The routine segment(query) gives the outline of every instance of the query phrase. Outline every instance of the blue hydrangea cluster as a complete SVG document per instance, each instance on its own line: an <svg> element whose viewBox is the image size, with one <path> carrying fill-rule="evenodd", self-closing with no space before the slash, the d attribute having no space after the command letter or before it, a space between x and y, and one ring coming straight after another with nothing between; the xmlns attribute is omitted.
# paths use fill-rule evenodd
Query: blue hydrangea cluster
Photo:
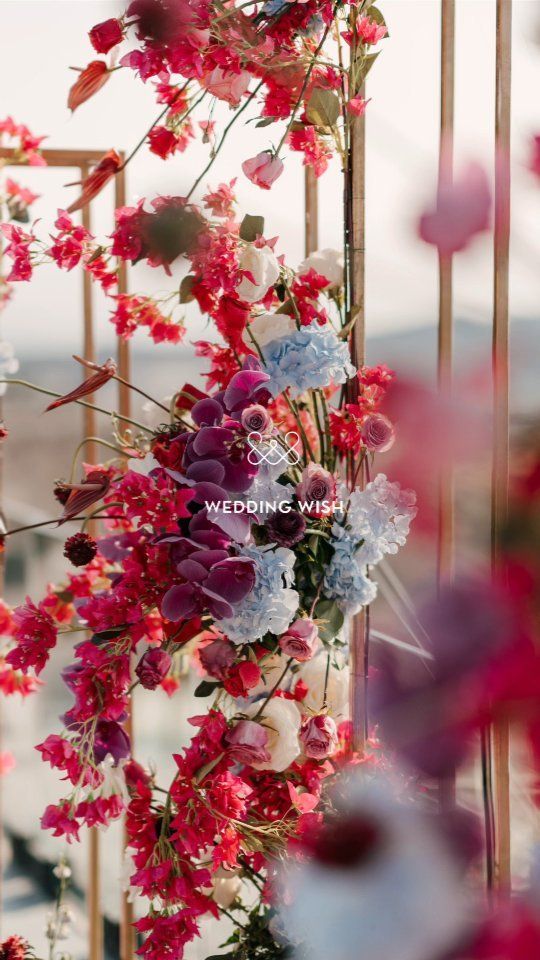
<svg viewBox="0 0 540 960"><path fill-rule="evenodd" d="M286 336L266 344L262 349L265 371L270 375L270 380L265 386L275 396L290 388L291 396L296 397L310 389L327 387L332 382L340 385L355 374L355 367L351 364L347 344L339 339L332 328L313 326L303 327Z"/></svg>
<svg viewBox="0 0 540 960"><path fill-rule="evenodd" d="M255 562L256 579L254 588L246 598L236 606L234 616L217 622L217 626L222 630L231 641L237 644L254 642L260 639L268 632L281 635L291 623L298 609L299 595L293 588L295 554L287 548L276 548L271 544L263 547L247 546L242 548L241 555L251 558Z"/></svg>
<svg viewBox="0 0 540 960"><path fill-rule="evenodd" d="M348 615L352 615L374 600L377 592L376 584L367 577L367 565L359 563L358 553L361 545L357 537L353 536L338 524L334 524L332 530L334 553L325 575L324 584L325 594L331 599L335 599L341 610Z"/></svg>

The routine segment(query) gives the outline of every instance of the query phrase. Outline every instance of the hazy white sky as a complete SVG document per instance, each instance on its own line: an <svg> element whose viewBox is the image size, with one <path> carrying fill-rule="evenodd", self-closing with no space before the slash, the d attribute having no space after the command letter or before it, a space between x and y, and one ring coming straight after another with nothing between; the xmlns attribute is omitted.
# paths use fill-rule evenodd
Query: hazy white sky
<svg viewBox="0 0 540 960"><path fill-rule="evenodd" d="M433 252L414 238L415 216L433 189L437 156L439 84L438 78L440 0L381 0L391 34L369 79L367 186L367 330L377 333L435 322L437 297L436 266ZM120 4L107 0L0 0L0 112L25 122L36 132L49 134L47 146L131 149L157 113L151 93L127 71L117 71L106 88L72 117L66 107L66 94L73 77L68 66L83 66L93 57L86 31L95 23L120 11ZM513 316L537 316L540 290L539 186L525 168L530 134L540 131L538 95L540 72L540 5L534 0L514 0L513 125L513 231L511 297ZM493 146L495 0L457 0L456 152L459 159L479 159L491 168ZM32 285L21 285L3 321L3 334L14 341L19 351L79 346L80 277L45 268ZM280 235L279 248L294 265L303 253L303 172L298 155L287 155L286 172L269 193L258 190L240 175L237 189L241 212L265 213L267 236ZM128 170L129 197L184 192L204 163L206 148L198 145L166 163L142 151ZM479 239L471 252L456 259L455 303L458 316L489 323L491 315L491 237ZM239 126L207 180L214 184L238 174L240 161L268 144L268 131ZM339 245L341 232L340 173L337 164L321 179L321 246ZM20 176L45 195L36 210L46 220L74 194L61 186L74 177L67 172L36 170ZM164 278L139 267L130 278L133 290L156 289ZM108 232L113 199L108 195L94 205L96 228ZM111 339L102 302L98 304L102 342Z"/></svg>

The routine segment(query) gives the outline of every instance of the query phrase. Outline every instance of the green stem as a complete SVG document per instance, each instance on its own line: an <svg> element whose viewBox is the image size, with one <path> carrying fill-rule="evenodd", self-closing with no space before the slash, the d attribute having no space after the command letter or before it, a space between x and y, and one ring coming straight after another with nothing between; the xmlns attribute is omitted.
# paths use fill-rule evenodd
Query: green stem
<svg viewBox="0 0 540 960"><path fill-rule="evenodd" d="M117 419L129 424L135 426L149 434L152 435L152 431L147 427L139 422L115 411L110 411L106 409L82 400L74 400L73 402L84 407ZM27 381L19 379L13 379L0 379L0 384L13 385L20 385L28 388L45 395L57 398L61 398L64 394L49 390Z"/></svg>

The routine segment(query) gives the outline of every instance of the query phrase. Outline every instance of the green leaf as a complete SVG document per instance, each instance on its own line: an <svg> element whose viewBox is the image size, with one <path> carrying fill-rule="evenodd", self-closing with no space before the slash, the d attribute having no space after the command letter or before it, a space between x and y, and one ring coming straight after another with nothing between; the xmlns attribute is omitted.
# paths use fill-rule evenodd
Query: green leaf
<svg viewBox="0 0 540 960"><path fill-rule="evenodd" d="M358 91L374 64L380 53L380 51L368 55L364 58L359 71L358 78Z"/></svg>
<svg viewBox="0 0 540 960"><path fill-rule="evenodd" d="M258 236L263 235L264 231L264 217L260 216L246 214L242 222L240 228L240 238L247 242L254 242Z"/></svg>
<svg viewBox="0 0 540 960"><path fill-rule="evenodd" d="M192 289L195 278L193 275L187 275L182 279L179 290L179 303L187 303L192 301L195 299L192 293Z"/></svg>
<svg viewBox="0 0 540 960"><path fill-rule="evenodd" d="M306 106L306 114L309 121L317 126L326 127L334 127L340 114L340 105L339 98L333 91L319 87L315 87Z"/></svg>
<svg viewBox="0 0 540 960"><path fill-rule="evenodd" d="M214 682L212 681L202 680L194 691L194 696L199 698L211 696L215 692L216 688L220 686L219 682Z"/></svg>
<svg viewBox="0 0 540 960"><path fill-rule="evenodd" d="M315 609L315 619L322 621L319 625L319 633L323 642L330 642L336 637L343 625L344 621L344 615L335 602L327 599L322 599L317 605Z"/></svg>
<svg viewBox="0 0 540 960"><path fill-rule="evenodd" d="M277 122L278 118L272 117L264 117L256 122L255 125L256 128L260 128L268 126L273 123Z"/></svg>
<svg viewBox="0 0 540 960"><path fill-rule="evenodd" d="M387 26L385 18L381 11L375 6L370 6L369 11L369 16L378 24L383 26ZM390 35L387 32L385 39Z"/></svg>

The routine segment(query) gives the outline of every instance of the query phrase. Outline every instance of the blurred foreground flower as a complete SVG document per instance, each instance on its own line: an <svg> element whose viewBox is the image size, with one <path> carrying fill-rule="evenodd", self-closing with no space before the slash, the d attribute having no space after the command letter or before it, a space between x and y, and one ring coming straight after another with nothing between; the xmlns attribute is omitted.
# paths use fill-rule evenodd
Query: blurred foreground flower
<svg viewBox="0 0 540 960"><path fill-rule="evenodd" d="M307 838L307 847L312 859L286 867L281 879L287 892L287 905L280 908L284 927L292 942L301 944L310 960L384 960L433 960L452 948L464 935L469 925L466 896L462 886L460 864L452 857L448 842L438 830L434 819L408 803L398 801L387 783L382 780L369 782L362 775L350 782L345 799L338 806L337 814Z"/></svg>
<svg viewBox="0 0 540 960"><path fill-rule="evenodd" d="M441 256L449 256L466 248L475 236L489 228L491 204L491 193L487 177L482 167L475 163L470 163L452 183L444 176L439 184L434 208L427 210L420 218L418 228L420 238L427 243L435 245Z"/></svg>

